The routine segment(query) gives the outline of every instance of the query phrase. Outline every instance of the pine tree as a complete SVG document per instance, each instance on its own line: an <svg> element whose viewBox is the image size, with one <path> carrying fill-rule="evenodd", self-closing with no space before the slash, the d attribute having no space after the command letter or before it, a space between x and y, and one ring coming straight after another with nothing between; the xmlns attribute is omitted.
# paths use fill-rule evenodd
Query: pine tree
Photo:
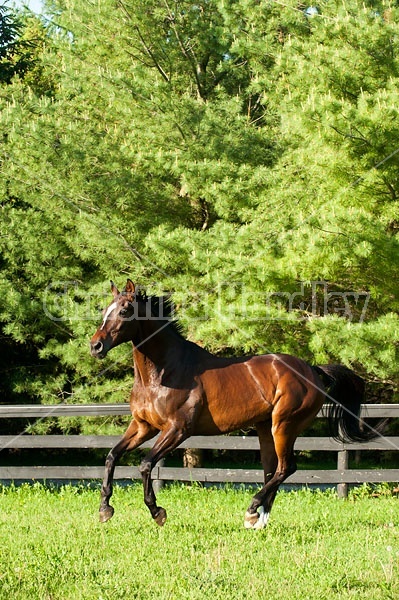
<svg viewBox="0 0 399 600"><path fill-rule="evenodd" d="M397 170L398 18L396 5L324 1L312 12L289 1L283 5L246 0L234 2L139 2L135 0L104 0L96 5L68 0L55 0L47 7L55 22L41 33L40 52L35 53L35 76L26 74L1 87L0 131L2 138L0 177L3 251L0 278L0 316L7 339L37 361L38 368L22 371L11 386L14 391L50 402L126 399L131 385L130 348L116 349L106 365L92 362L86 344L96 326L97 308L108 304L108 279L122 280L129 276L155 294L170 290L188 337L219 353L287 351L314 362L331 361L352 365L367 377L393 382L397 379L398 307L396 276L398 263Z"/></svg>

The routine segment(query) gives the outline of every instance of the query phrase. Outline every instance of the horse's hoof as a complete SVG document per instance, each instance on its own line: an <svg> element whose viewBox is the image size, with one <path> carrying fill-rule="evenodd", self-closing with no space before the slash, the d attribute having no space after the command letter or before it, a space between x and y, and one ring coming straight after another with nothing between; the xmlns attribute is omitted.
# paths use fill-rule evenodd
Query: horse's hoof
<svg viewBox="0 0 399 600"><path fill-rule="evenodd" d="M268 521L270 513L265 512L264 508L261 505L255 513L246 512L244 522L244 527L247 529L254 529L256 530L263 529L266 525Z"/></svg>
<svg viewBox="0 0 399 600"><path fill-rule="evenodd" d="M167 514L165 509L161 507L160 507L157 514L155 515L154 519L157 524L161 527L165 524L167 518Z"/></svg>
<svg viewBox="0 0 399 600"><path fill-rule="evenodd" d="M244 521L244 527L247 529L253 529L259 518L259 514L257 512L253 513L251 513L247 511L245 514Z"/></svg>
<svg viewBox="0 0 399 600"><path fill-rule="evenodd" d="M112 506L109 506L99 512L99 519L101 523L104 523L111 519L114 513L114 510Z"/></svg>

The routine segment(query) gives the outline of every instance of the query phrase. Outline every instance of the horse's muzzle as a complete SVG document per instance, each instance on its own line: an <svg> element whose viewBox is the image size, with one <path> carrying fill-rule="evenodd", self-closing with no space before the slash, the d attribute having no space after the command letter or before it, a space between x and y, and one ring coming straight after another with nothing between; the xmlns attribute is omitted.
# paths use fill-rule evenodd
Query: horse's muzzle
<svg viewBox="0 0 399 600"><path fill-rule="evenodd" d="M107 353L106 349L104 348L104 344L100 341L96 341L94 342L90 342L90 351L92 356L101 359L105 357Z"/></svg>

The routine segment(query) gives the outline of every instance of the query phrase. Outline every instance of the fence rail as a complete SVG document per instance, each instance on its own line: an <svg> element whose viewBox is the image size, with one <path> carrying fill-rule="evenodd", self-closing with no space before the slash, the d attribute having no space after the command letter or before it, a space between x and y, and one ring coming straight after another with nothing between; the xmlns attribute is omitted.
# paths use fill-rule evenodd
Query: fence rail
<svg viewBox="0 0 399 600"><path fill-rule="evenodd" d="M399 482L399 469L377 469L363 470L349 469L349 452L355 450L399 451L399 437L379 437L364 444L357 443L351 444L341 443L326 437L299 437L294 449L305 451L330 451L337 452L337 468L333 470L299 470L286 481L290 484L337 485L339 495L346 496L348 484L388 482ZM87 435L32 435L24 434L14 436L6 435L0 436L0 450L9 449L69 449L110 448L119 440L121 436ZM0 418L43 418L57 416L105 416L130 414L129 404L103 404L101 405L57 405L53 406L33 405L0 405ZM168 467L158 464L153 471L153 480L168 481L174 480L208 482L263 483L263 471L255 469L185 468ZM58 479L67 480L98 479L103 477L104 466L0 466L0 480L45 480ZM259 442L257 436L193 436L181 444L180 448L190 448L224 450L259 450ZM370 418L392 418L399 417L399 405L362 405L362 416ZM141 478L137 467L118 466L115 472L115 479L132 479ZM151 448L155 440L150 440L140 447ZM324 407L317 416L321 418L327 415Z"/></svg>
<svg viewBox="0 0 399 600"><path fill-rule="evenodd" d="M80 404L34 405L5 405L0 404L0 418L21 418L63 416L91 416L130 415L130 408L128 403L112 403L108 404ZM399 404L380 404L366 405L362 405L362 416L371 418L390 417L399 417ZM318 417L324 417L327 415L328 405L324 405L318 415Z"/></svg>

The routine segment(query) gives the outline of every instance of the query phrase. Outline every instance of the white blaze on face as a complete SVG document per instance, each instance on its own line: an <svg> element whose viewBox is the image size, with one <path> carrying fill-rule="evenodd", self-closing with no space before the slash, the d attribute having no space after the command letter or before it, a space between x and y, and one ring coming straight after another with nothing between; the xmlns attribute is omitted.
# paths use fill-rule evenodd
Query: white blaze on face
<svg viewBox="0 0 399 600"><path fill-rule="evenodd" d="M110 315L117 306L117 304L118 303L114 302L108 308L104 316L103 322L100 328L101 331L104 327L106 323L106 322Z"/></svg>

